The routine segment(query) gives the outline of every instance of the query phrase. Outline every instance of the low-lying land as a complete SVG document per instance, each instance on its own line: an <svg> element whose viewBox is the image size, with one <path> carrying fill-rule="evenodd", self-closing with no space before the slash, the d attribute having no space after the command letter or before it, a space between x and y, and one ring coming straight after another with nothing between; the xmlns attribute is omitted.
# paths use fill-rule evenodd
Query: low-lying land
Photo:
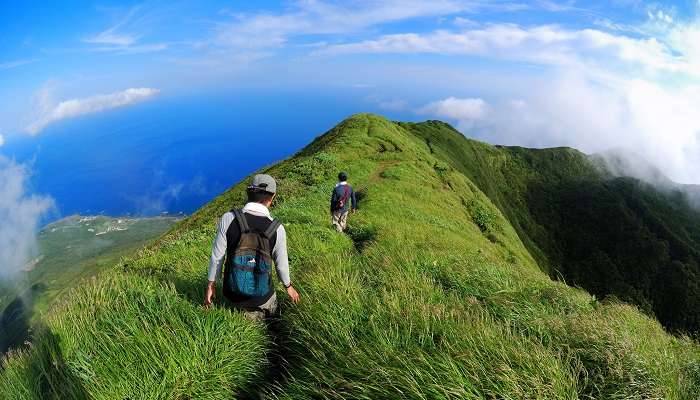
<svg viewBox="0 0 700 400"><path fill-rule="evenodd" d="M33 258L13 280L5 281L0 289L0 354L23 343L28 337L29 329L37 320L37 316L45 313L58 295L85 279L96 275L106 268L114 266L122 256L128 255L168 230L180 217L165 216L148 218L93 216L84 216L74 215L48 225L39 232L37 252Z"/></svg>

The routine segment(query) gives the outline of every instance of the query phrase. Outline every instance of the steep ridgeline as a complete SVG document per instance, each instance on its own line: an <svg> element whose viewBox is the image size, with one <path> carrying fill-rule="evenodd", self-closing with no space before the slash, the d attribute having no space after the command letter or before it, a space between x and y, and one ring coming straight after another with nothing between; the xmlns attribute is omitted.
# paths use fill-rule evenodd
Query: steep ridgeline
<svg viewBox="0 0 700 400"><path fill-rule="evenodd" d="M539 265L553 277L561 277L568 283L582 287L600 298L613 295L626 302L633 303L674 331L700 333L700 213L692 206L694 189L673 183L652 166L630 156L622 157L622 153L588 156L573 149L561 148L539 150L516 147L493 146L467 139L448 125L437 120L419 124L400 125L425 140L435 155L471 179L505 215ZM626 170L633 170L654 182L654 186L637 179L621 176Z"/></svg>
<svg viewBox="0 0 700 400"><path fill-rule="evenodd" d="M403 124L361 113L344 121L292 157L263 171L277 177L279 195L271 211L284 222L289 236L292 278L301 295L301 303L293 307L283 298L281 319L266 329L219 304L209 311L201 308L207 261L218 216L243 202L245 183L240 183L173 228L170 233L123 263L114 273L76 289L48 313L43 329L36 331L32 346L9 357L0 376L0 398L184 399L257 398L397 399L484 398L515 399L652 399L696 399L700 391L700 346L686 337L669 335L655 319L617 300L598 300L584 291L550 279L541 269L561 271L569 251L565 220L551 226L545 219L581 196L559 197L550 207L533 201L539 195L551 197L545 189L563 193L570 177L602 185L600 190L612 190L604 178L575 150L532 150L500 148L466 140L443 123ZM361 198L361 212L352 216L347 236L333 231L327 213L328 196L338 170L347 170ZM590 211L577 203L583 216Z"/></svg>

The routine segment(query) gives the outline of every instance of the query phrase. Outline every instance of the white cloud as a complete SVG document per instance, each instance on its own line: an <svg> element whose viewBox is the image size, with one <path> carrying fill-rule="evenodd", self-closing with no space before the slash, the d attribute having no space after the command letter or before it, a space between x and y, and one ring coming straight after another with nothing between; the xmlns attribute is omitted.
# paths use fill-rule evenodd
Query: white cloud
<svg viewBox="0 0 700 400"><path fill-rule="evenodd" d="M106 45L121 46L129 46L136 42L138 38L133 36L116 34L113 27L94 36L83 39L83 42L87 43L96 44Z"/></svg>
<svg viewBox="0 0 700 400"><path fill-rule="evenodd" d="M90 51L99 52L112 52L118 54L139 54L157 52L165 50L170 46L166 43L157 43L153 44L137 45L119 46L121 45L110 46L94 47L90 49Z"/></svg>
<svg viewBox="0 0 700 400"><path fill-rule="evenodd" d="M0 70L6 70L15 68L36 62L38 60L34 59L23 59L21 60L17 60L4 62L0 62Z"/></svg>
<svg viewBox="0 0 700 400"><path fill-rule="evenodd" d="M120 18L118 22L107 29L93 36L89 37L83 39L83 42L93 44L106 45L122 47L127 47L135 43L139 38L139 36L120 32L134 17L138 12L140 7L136 6L129 9L122 18Z"/></svg>
<svg viewBox="0 0 700 400"><path fill-rule="evenodd" d="M667 46L654 38L638 39L620 35L615 35L595 29L571 30L555 25L545 25L526 28L513 24L495 24L484 28L456 31L440 30L424 34L406 33L383 35L376 39L328 46L315 52L319 54L387 53L413 54L420 53L478 56L514 61L520 61L555 66L582 66L599 68L602 62L606 68L639 67L654 71L679 72L694 73L698 72L688 59L676 56Z"/></svg>
<svg viewBox="0 0 700 400"><path fill-rule="evenodd" d="M647 15L650 21L665 24L673 24L674 20L673 16L667 11L662 9L657 6L649 6L647 10Z"/></svg>
<svg viewBox="0 0 700 400"><path fill-rule="evenodd" d="M228 8L220 10L218 14L224 18L212 23L212 34L202 39L188 42L206 63L216 65L231 64L228 60L233 52L239 56L249 52L255 55L263 54L267 57L274 55L275 50L287 47L301 48L316 47L327 47L329 42L336 42L338 38L360 34L364 37L370 31L383 29L384 25L411 20L451 20L456 26L465 26L471 23L479 24L466 18L484 12L499 12L508 13L531 9L538 9L552 12L573 10L567 6L554 7L548 0L538 0L530 3L510 0L369 0L293 0L286 3L281 12L264 11L236 12ZM329 36L334 40L326 40L323 35Z"/></svg>
<svg viewBox="0 0 700 400"><path fill-rule="evenodd" d="M480 25L479 22L476 21L472 19L458 16L452 20L453 25L463 28L468 27L472 27Z"/></svg>
<svg viewBox="0 0 700 400"><path fill-rule="evenodd" d="M458 129L466 134L494 143L536 147L569 146L588 152L599 152L614 148L624 148L634 151L661 168L668 176L679 182L697 182L700 175L700 121L697 117L697 111L700 107L700 85L671 89L645 80L631 79L610 85L593 82L580 73L567 73L532 83L538 85L538 90L528 93L519 93L519 98L487 104L470 99L449 98L431 103L417 110L418 113L444 118L457 124Z"/></svg>
<svg viewBox="0 0 700 400"><path fill-rule="evenodd" d="M54 204L51 198L27 194L27 182L30 174L27 166L18 164L0 156L0 261L0 278L11 278L21 271L36 250L36 233L42 216L52 209Z"/></svg>
<svg viewBox="0 0 700 400"><path fill-rule="evenodd" d="M104 95L98 95L86 98L65 100L53 106L50 97L50 90L42 90L39 96L40 114L26 129L30 134L37 134L48 125L61 120L94 113L138 103L149 99L159 93L159 89L149 88L131 88L123 91Z"/></svg>
<svg viewBox="0 0 700 400"><path fill-rule="evenodd" d="M359 32L374 26L410 19L445 16L457 13L473 13L484 10L516 11L528 7L511 1L446 0L423 1L419 0L380 0L335 2L313 0L296 2L288 12L284 13L227 14L232 17L234 21L217 24L215 37L209 42L212 44L238 48L257 48L278 47L287 43L290 37L295 36ZM467 21L463 17L458 21Z"/></svg>
<svg viewBox="0 0 700 400"><path fill-rule="evenodd" d="M136 18L136 17L142 7L136 6L129 9L123 17L115 24L105 30L94 35L81 39L85 43L97 46L89 48L90 51L107 52L113 52L119 54L138 54L163 51L170 46L166 43L139 44L142 35L123 31L130 29L134 30L133 25L138 25L140 22L147 21L146 17Z"/></svg>
<svg viewBox="0 0 700 400"><path fill-rule="evenodd" d="M3 146L5 142L4 136L1 133L0 135L0 146Z"/></svg>
<svg viewBox="0 0 700 400"><path fill-rule="evenodd" d="M272 56L275 50L288 46L291 41L296 48L321 47L328 45L316 36L360 33L383 24L413 19L447 16L457 13L471 13L485 9L514 9L514 4L508 1L485 2L480 0L436 0L428 2L420 0L363 0L343 1L304 0L290 2L287 9L282 12L266 12L236 13L229 10L222 10L219 14L225 16L225 20L214 24L212 34L208 37L191 43L194 49L201 53L198 57L203 63L218 67L222 66L233 67L242 65L231 57L255 60ZM190 60L189 63L197 63L197 60ZM307 38L311 38L308 43L303 41Z"/></svg>
<svg viewBox="0 0 700 400"><path fill-rule="evenodd" d="M470 129L476 122L480 122L485 120L489 114L489 107L483 99L479 98L460 98L450 97L445 99L429 103L420 109L417 113L437 116L435 117L445 118L458 121L458 127L462 130Z"/></svg>
<svg viewBox="0 0 700 400"><path fill-rule="evenodd" d="M554 12L582 11L587 11L575 6L575 1L572 0L566 1L537 0L538 6L544 10Z"/></svg>

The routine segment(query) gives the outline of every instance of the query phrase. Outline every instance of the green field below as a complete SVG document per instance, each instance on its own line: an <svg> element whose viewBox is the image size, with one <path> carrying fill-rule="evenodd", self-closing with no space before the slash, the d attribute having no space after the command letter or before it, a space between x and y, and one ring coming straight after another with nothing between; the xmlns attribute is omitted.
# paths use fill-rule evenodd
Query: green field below
<svg viewBox="0 0 700 400"><path fill-rule="evenodd" d="M594 198L574 214L582 220L563 220L563 214L576 199L564 197L573 181L599 186L617 180L574 149L535 150L499 147L468 140L446 124L434 121L417 124L395 123L375 115L361 114L348 118L290 158L263 170L278 179L278 195L271 210L287 229L292 279L302 298L298 305L291 305L280 287L281 316L268 326L251 322L223 304L220 293L212 310L201 307L210 252L218 218L229 209L244 205L246 181L237 184L147 246L119 262L118 266L60 296L43 316L29 345L6 358L0 380L0 399L215 399L228 398L329 399L697 399L700 394L700 345L682 332L692 321L676 320L665 329L654 316L666 304L633 278L625 282L629 260L595 240L595 226L581 225ZM622 208L600 209L612 227L623 216L647 238L670 243L655 254L663 268L678 262L691 271L695 237L692 215L680 198L672 201L637 182L633 188L602 187L600 194ZM576 255L578 242L568 242L575 223L618 270L620 285L599 289L613 296L597 296L553 278L579 273L576 284L584 288L606 278L604 271L589 281L581 269L590 259ZM330 191L338 171L346 170L360 198L360 212L351 216L346 235L333 231L327 209ZM666 226L653 225L653 216L666 211ZM640 209L650 218L635 217Z"/></svg>
<svg viewBox="0 0 700 400"><path fill-rule="evenodd" d="M180 218L170 217L138 218L114 218L103 216L86 217L82 216L71 216L46 226L38 233L37 254L24 267L22 272L13 280L3 283L0 289L0 355L9 348L19 346L27 337L29 328L48 311L49 307L59 295L83 281L118 263L120 258L128 255L168 230Z"/></svg>

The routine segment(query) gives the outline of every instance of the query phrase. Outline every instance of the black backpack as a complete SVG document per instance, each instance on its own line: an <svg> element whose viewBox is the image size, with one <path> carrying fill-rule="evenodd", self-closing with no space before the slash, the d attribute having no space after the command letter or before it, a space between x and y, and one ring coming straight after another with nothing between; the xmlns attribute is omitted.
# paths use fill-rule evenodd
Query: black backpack
<svg viewBox="0 0 700 400"><path fill-rule="evenodd" d="M280 225L279 220L272 220L267 229L263 232L251 229L247 222L245 215L241 210L235 209L233 212L240 229L240 239L233 254L226 255L231 258L226 264L226 270L224 274L224 291L239 297L252 298L266 296L272 289L272 258L269 238L274 234Z"/></svg>

